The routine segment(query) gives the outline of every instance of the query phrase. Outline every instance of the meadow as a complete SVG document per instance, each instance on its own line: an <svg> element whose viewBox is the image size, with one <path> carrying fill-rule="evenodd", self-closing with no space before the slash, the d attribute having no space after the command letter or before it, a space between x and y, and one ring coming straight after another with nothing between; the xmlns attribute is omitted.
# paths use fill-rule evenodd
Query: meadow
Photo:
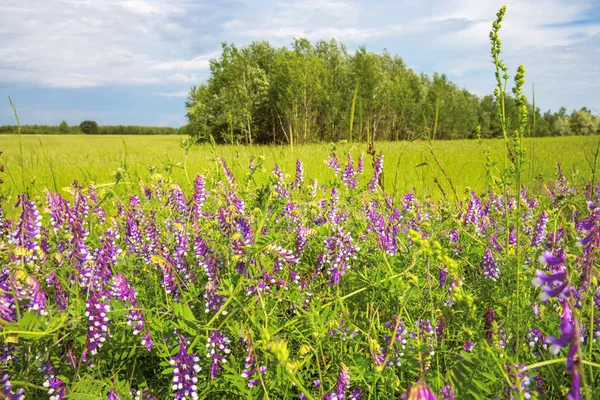
<svg viewBox="0 0 600 400"><path fill-rule="evenodd" d="M500 139L390 142L352 143L343 142L286 146L223 146L170 136L0 136L4 183L0 188L0 399L276 399L327 400L582 399L600 398L600 283L597 265L600 253L600 183L596 174L600 145L599 136L532 138L527 99L523 96L524 66L517 68L511 98L507 97L508 69L501 60L499 32L506 8L500 9L490 35L497 82L494 98ZM440 101L436 101L434 129L423 127L423 138L435 138ZM513 102L515 118L506 117L504 103Z"/></svg>
<svg viewBox="0 0 600 400"><path fill-rule="evenodd" d="M311 144L296 146L292 152L288 146L238 146L218 145L214 148L207 144L195 145L187 150L180 144L188 138L168 135L128 136L48 135L0 135L0 146L5 152L1 159L5 166L4 191L10 195L25 191L40 194L45 187L58 191L69 186L74 179L85 185L92 183L101 186L114 183L116 172L120 169L128 174L121 183L136 185L139 179L155 172L168 176L186 188L191 188L193 175L215 170L215 159L221 155L230 163L233 175L240 177L246 172L250 157L264 157L265 172L258 170L255 178L259 183L268 178L275 162L285 171L294 171L296 159L302 159L307 173L322 183L330 180L335 176L325 165L325 161L332 152L343 154L351 153L356 160L361 153L366 153L368 146L364 143ZM556 163L560 163L566 175L576 184L587 182L591 176L590 166L599 142L598 137L592 136L524 139L524 145L529 153L528 162L524 167L524 183L534 189L555 177ZM444 196L433 179L437 179L447 196L452 190L429 150L429 141L418 140L411 142L377 142L376 151L383 153L386 163L385 190L390 193L403 193L414 190L419 197L426 195L439 198ZM498 139L435 141L432 145L435 156L452 181L458 193L464 194L466 190L485 191L489 185L486 152L491 152L491 159L500 164L504 142ZM367 171L372 171L372 162L366 162Z"/></svg>

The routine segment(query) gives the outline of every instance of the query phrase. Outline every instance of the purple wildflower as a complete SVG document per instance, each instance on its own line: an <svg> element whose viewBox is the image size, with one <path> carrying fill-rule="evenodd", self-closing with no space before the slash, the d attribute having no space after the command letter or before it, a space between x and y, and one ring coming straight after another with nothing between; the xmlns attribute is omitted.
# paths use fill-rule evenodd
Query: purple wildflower
<svg viewBox="0 0 600 400"><path fill-rule="evenodd" d="M369 190L372 192L376 190L378 184L381 185L381 178L383 171L383 153L379 153L376 157L374 161L374 171L372 179L368 183Z"/></svg>
<svg viewBox="0 0 600 400"><path fill-rule="evenodd" d="M334 171L335 176L337 176L340 172L341 168L337 156L333 153L332 153L329 158L326 162L327 166Z"/></svg>
<svg viewBox="0 0 600 400"><path fill-rule="evenodd" d="M89 298L86 303L86 310L85 315L88 319L88 332L86 346L82 357L84 362L87 361L86 355L88 350L93 355L97 354L98 350L103 346L107 336L111 336L108 325L109 320L108 313L110 310L106 297L102 296L95 292L91 292Z"/></svg>
<svg viewBox="0 0 600 400"><path fill-rule="evenodd" d="M12 384L10 381L10 376L0 369L0 395L3 399L10 400L25 400L25 393L24 389L18 389L15 393L13 390Z"/></svg>
<svg viewBox="0 0 600 400"><path fill-rule="evenodd" d="M358 174L362 174L364 171L364 153L361 153L357 164L357 172Z"/></svg>
<svg viewBox="0 0 600 400"><path fill-rule="evenodd" d="M441 400L455 400L454 392L455 390L453 385L448 381L446 381L444 385L440 390L440 392Z"/></svg>
<svg viewBox="0 0 600 400"><path fill-rule="evenodd" d="M418 381L409 387L405 393L401 397L402 400L437 400L437 398L431 389L427 385L424 381Z"/></svg>
<svg viewBox="0 0 600 400"><path fill-rule="evenodd" d="M513 364L506 367L508 374L508 381L505 381L506 387L506 394L510 400L514 400L518 398L523 398L527 399L531 398L530 388L531 380L529 374L524 365Z"/></svg>
<svg viewBox="0 0 600 400"><path fill-rule="evenodd" d="M226 161L224 157L220 157L219 160L221 163L224 172L228 182L231 187L235 187L236 183L234 178L231 172L227 166L227 165Z"/></svg>
<svg viewBox="0 0 600 400"><path fill-rule="evenodd" d="M194 189L192 209L191 211L194 219L197 223L199 221L202 215L202 209L205 202L208 196L208 193L205 187L204 175L198 174L195 179L194 184Z"/></svg>
<svg viewBox="0 0 600 400"><path fill-rule="evenodd" d="M356 173L354 169L352 155L348 153L346 166L343 172L341 177L342 181L347 188L355 189L358 184L358 180L356 177Z"/></svg>
<svg viewBox="0 0 600 400"><path fill-rule="evenodd" d="M546 235L546 227L548 220L548 216L546 212L542 212L539 217L536 223L533 234L531 245L532 248L538 248L542 243Z"/></svg>
<svg viewBox="0 0 600 400"><path fill-rule="evenodd" d="M44 381L42 385L45 388L47 388L47 392L49 396L49 400L65 400L65 385L63 381L57 377L55 368L53 366L50 361L43 361L41 369L44 374Z"/></svg>
<svg viewBox="0 0 600 400"><path fill-rule="evenodd" d="M200 359L193 353L189 353L187 347L191 343L183 336L178 334L178 352L170 358L170 364L173 368L172 389L174 399L186 399L190 397L194 400L198 398L198 391L197 382L198 382L197 373L202 369L199 365Z"/></svg>
<svg viewBox="0 0 600 400"><path fill-rule="evenodd" d="M303 164L299 159L297 159L296 164L296 174L294 184L294 188L299 189L302 185L304 177L303 176L304 173Z"/></svg>
<svg viewBox="0 0 600 400"><path fill-rule="evenodd" d="M208 352L207 353L207 358L211 358L210 378L214 379L218 378L219 372L222 368L222 364L225 364L230 351L229 347L230 341L220 330L213 330L209 335L207 343Z"/></svg>
<svg viewBox="0 0 600 400"><path fill-rule="evenodd" d="M169 196L165 205L170 207L175 213L183 217L187 217L189 210L185 196L180 186L175 183L169 192Z"/></svg>
<svg viewBox="0 0 600 400"><path fill-rule="evenodd" d="M497 280L499 277L499 268L493 256L491 249L487 247L481 264L483 276L488 279Z"/></svg>
<svg viewBox="0 0 600 400"><path fill-rule="evenodd" d="M120 273L113 278L113 284L112 291L113 297L124 302L125 304L129 303L128 318L127 326L128 325L132 327L134 335L139 335L143 329L145 324L145 319L143 314L137 304L137 295L136 290L132 288L129 282L123 273ZM151 350L149 331L147 331L144 345Z"/></svg>
<svg viewBox="0 0 600 400"><path fill-rule="evenodd" d="M345 233L342 228L334 228L331 236L325 239L325 253L323 259L325 263L329 264L328 272L331 277L331 285L339 283L340 276L344 276L346 269L350 268L348 262L352 259L356 259L356 255L360 248L353 244L350 232Z"/></svg>
<svg viewBox="0 0 600 400"><path fill-rule="evenodd" d="M14 208L21 207L21 212L19 222L15 225L16 230L10 234L10 241L15 245L23 248L29 252L28 256L23 256L24 261L29 262L34 262L37 258L35 253L40 250L39 241L41 237L40 229L42 225L41 220L42 218L35 204L31 201L23 194L17 196L19 198Z"/></svg>

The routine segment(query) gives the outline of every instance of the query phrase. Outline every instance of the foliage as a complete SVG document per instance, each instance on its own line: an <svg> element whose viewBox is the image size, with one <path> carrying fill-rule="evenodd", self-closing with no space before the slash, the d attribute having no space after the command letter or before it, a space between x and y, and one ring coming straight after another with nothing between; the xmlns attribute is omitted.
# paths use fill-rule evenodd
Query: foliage
<svg viewBox="0 0 600 400"><path fill-rule="evenodd" d="M186 104L188 122L186 133L206 142L211 136L219 143L298 143L345 140L366 141L371 134L377 140L410 140L426 130L432 130L437 115L436 139L474 138L478 135L484 138L504 137L501 122L496 116L503 108L505 129L512 130L519 122L518 108L509 93L503 93L504 102L492 95L477 96L451 82L444 74L434 73L433 77L417 73L407 66L401 57L384 52L379 55L361 47L350 55L344 45L334 40L311 43L306 39L296 39L289 48L274 48L267 42L255 42L239 48L233 44L224 44L221 55L210 63L210 75L207 82L191 89ZM529 136L593 135L598 133L600 118L584 108L567 116L566 110L544 113L527 102ZM508 73L501 69L500 78L504 86ZM533 129L534 113L537 122Z"/></svg>
<svg viewBox="0 0 600 400"><path fill-rule="evenodd" d="M178 128L145 126L129 126L117 125L113 126L105 125L98 125L96 134L103 135L176 135L183 134ZM59 126L39 125L21 125L21 134L28 135L71 135L84 133L79 126L69 126L66 121L62 121ZM17 131L17 126L0 126L0 134L13 134Z"/></svg>
<svg viewBox="0 0 600 400"><path fill-rule="evenodd" d="M125 399L138 389L163 399L173 394L173 379L185 364L195 373L198 397L246 397L295 398L302 392L307 399L338 392L395 398L415 382L413 390L452 391L456 397L488 398L503 394L560 397L571 378L562 373L564 358L552 355L543 338L556 335L561 302L540 303L536 289L523 290L519 313L510 302L518 253L524 261L522 285L533 279L535 269L546 270L537 260L547 250L562 256L577 297L572 312L586 329L581 331L581 361L594 363L599 351L594 340L598 272L588 268L599 252L595 241L598 216L596 191L579 191L561 174L538 195L521 193L522 209L517 212L515 192L506 198L491 191L480 197L473 192L462 198L465 206L407 195L393 197L384 194L356 164L321 185L302 175L288 177L276 167L270 180L258 186L252 181L259 159L236 179L225 162L216 158L208 176L197 175L192 192L185 193L177 183L156 172L130 187L128 197L114 195L114 186L101 188L73 185L61 194L46 190L43 196L19 196L16 216L2 221L2 370L10 376L15 391L22 387L33 398L42 397L50 382L72 398L105 397L110 390ZM597 397L598 371L585 369L586 388ZM499 239L519 227L523 239L505 244ZM530 366L525 374L512 372L512 363ZM508 211L509 227L504 228L504 212ZM348 173L359 181L349 186ZM519 342L517 326L524 334Z"/></svg>
<svg viewBox="0 0 600 400"><path fill-rule="evenodd" d="M96 122L95 121L85 120L80 123L79 128L82 133L89 135L93 135L98 133L98 126Z"/></svg>

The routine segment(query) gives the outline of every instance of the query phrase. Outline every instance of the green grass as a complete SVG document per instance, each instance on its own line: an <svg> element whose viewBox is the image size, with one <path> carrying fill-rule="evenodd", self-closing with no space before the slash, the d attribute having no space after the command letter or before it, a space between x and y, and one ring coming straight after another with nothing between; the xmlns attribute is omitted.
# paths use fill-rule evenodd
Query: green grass
<svg viewBox="0 0 600 400"><path fill-rule="evenodd" d="M0 162L5 164L4 193L10 196L25 190L38 194L46 187L56 191L70 185L74 178L84 185L93 182L98 185L114 182L114 171L125 167L128 174L124 181L134 184L141 178L148 178L151 169L180 182L185 188L198 171L205 173L216 167L210 145L195 145L189 152L186 163L184 149L179 145L184 138L173 136L94 136L72 135L61 136L37 135L21 136L23 148L23 171L19 159L19 138L15 135L0 135L0 146L5 152ZM314 177L323 183L333 178L333 172L323 164L333 146L341 162L345 162L345 155L350 150L356 159L361 152L366 152L366 144L338 143L334 145L320 144L297 146L292 154L288 146L218 146L216 153L226 158L235 175L241 177L251 155L265 155L264 173L258 175L260 180L270 176L273 163L278 163L286 174L293 176L297 157L303 161L307 176ZM386 191L392 192L396 175L396 189L400 194L415 188L419 196L426 194L440 198L441 192L432 179L437 178L448 197L452 193L445 179L428 150L426 141L411 142L382 142L376 144L376 149L384 153ZM585 158L592 158L600 137L555 137L535 139L534 163L530 162L525 166L524 177L526 186L539 189L539 183L554 177L556 161L561 163L568 178L576 184L588 182L592 172ZM486 173L484 151L489 148L494 157L501 157L503 144L501 140L434 141L433 146L436 155L461 195L467 188L480 192L486 191L490 183ZM366 177L371 173L371 158L365 155ZM531 149L531 141L526 139L525 148ZM187 176L184 169L187 164Z"/></svg>

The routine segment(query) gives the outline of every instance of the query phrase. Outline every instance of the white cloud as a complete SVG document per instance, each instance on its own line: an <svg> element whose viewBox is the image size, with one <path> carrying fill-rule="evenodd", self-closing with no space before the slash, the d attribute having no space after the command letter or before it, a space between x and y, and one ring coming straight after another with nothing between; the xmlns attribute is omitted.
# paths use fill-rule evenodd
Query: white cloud
<svg viewBox="0 0 600 400"><path fill-rule="evenodd" d="M355 0L277 0L272 2L249 0L224 0L217 2L206 0L3 0L0 13L0 83L25 83L36 86L77 88L107 86L140 85L162 86L156 93L166 97L183 97L190 85L197 85L208 76L209 60L219 54L221 41L243 45L253 40L270 40L275 46L288 45L294 37L306 37L313 40L334 38L349 45L350 49L362 44L375 51L385 48L402 56L408 64L418 66L427 72L438 70L468 89L481 93L489 93L493 85L493 74L484 79L480 75L490 72L488 33L496 12L504 2L496 0L431 0L418 2L383 0L366 2ZM508 0L508 9L501 33L505 58L513 71L518 63L525 63L529 79L549 87L544 94L552 108L564 100L576 106L580 102L598 106L599 100L597 78L600 74L600 23L574 24L578 20L587 19L596 5L595 0ZM558 93L571 93L570 98Z"/></svg>

